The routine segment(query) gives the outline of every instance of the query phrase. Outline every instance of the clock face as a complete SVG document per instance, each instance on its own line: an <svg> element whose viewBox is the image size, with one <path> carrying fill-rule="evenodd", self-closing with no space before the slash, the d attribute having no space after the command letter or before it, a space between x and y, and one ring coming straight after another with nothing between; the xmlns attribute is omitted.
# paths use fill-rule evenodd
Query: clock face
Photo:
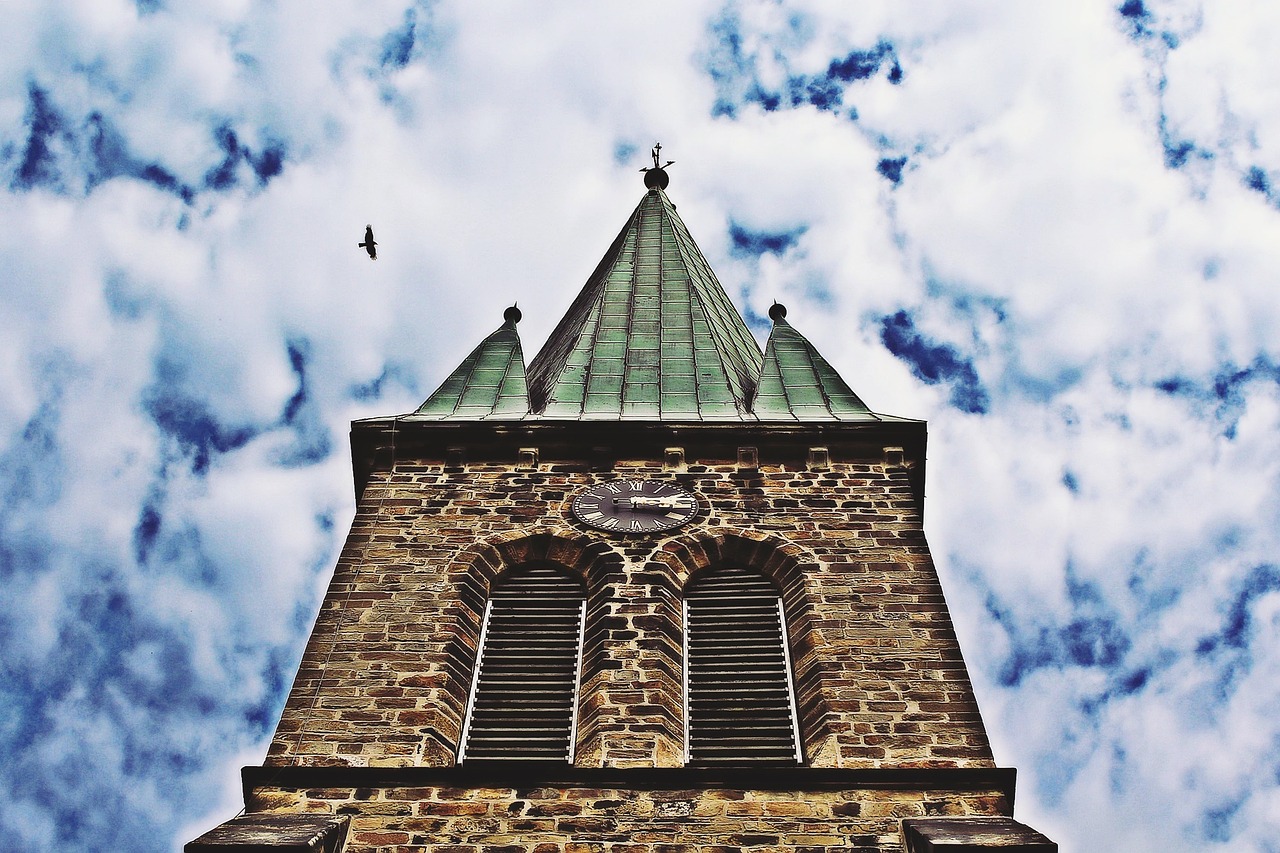
<svg viewBox="0 0 1280 853"><path fill-rule="evenodd" d="M689 521L697 514L698 504L694 495L678 487L666 483L641 480L614 480L586 489L573 500L572 513L581 522L600 530L624 533L646 533L672 529Z"/></svg>

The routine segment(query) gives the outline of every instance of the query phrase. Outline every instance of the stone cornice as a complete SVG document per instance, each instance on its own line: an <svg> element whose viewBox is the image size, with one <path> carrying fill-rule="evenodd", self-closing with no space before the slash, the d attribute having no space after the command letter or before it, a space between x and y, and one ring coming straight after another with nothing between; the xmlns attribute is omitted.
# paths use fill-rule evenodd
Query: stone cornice
<svg viewBox="0 0 1280 853"><path fill-rule="evenodd" d="M275 766L243 766L242 779L247 803L254 788L416 788L432 786L454 788L532 788L537 787L654 790L690 790L713 789L779 791L888 790L977 792L996 791L1004 795L1012 812L1017 769L1001 767L942 767L816 768L797 766L682 767L678 768L613 768L579 767L557 763L480 761L449 767Z"/></svg>

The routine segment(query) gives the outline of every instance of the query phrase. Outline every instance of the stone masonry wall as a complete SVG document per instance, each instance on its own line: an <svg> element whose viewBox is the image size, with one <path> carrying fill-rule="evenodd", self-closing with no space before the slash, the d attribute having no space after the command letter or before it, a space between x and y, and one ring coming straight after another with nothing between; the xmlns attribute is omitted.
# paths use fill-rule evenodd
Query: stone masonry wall
<svg viewBox="0 0 1280 853"><path fill-rule="evenodd" d="M806 762L813 767L992 766L990 750L925 540L905 468L877 459L741 467L735 458L709 459L616 461L610 471L579 463L473 464L397 460L392 470L375 471L363 496L267 759L269 765L449 766L456 757L487 589L501 571L529 561L552 560L583 576L588 587L588 616L575 764L586 767L679 767L683 754L680 593L697 571L728 562L757 569L775 579L783 593ZM615 477L646 477L675 483L697 494L702 509L695 521L666 537L606 536L572 521L568 507L578 490Z"/></svg>
<svg viewBox="0 0 1280 853"><path fill-rule="evenodd" d="M1009 814L1006 797L995 791L965 793L858 790L832 791L654 790L583 788L423 788L379 788L259 789L250 805L252 811L314 812L351 815L353 821L345 853L600 853L680 853L684 851L773 853L777 851L876 853L904 850L900 826L902 818Z"/></svg>

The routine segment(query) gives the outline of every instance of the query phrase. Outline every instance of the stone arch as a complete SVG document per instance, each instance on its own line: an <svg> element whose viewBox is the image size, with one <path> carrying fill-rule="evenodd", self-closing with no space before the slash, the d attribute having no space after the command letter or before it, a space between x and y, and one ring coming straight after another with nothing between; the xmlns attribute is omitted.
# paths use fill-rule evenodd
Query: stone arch
<svg viewBox="0 0 1280 853"><path fill-rule="evenodd" d="M587 684L592 648L593 611L623 570L623 557L606 542L567 528L538 527L498 534L476 543L459 553L448 565L442 599L451 602L446 615L452 629L441 655L446 672L445 688L438 692L438 705L443 713L437 736L449 753L445 762L427 761L423 763L455 763L462 727L479 648L480 631L486 602L494 585L504 573L529 564L551 564L563 568L584 581L587 589L587 620L582 683ZM587 696L585 689L580 696L578 714L582 715Z"/></svg>
<svg viewBox="0 0 1280 853"><path fill-rule="evenodd" d="M714 533L692 534L671 539L650 557L651 571L663 574L679 596L702 573L723 566L737 566L758 571L777 586L782 598L792 665L801 739L807 762L819 767L835 760L827 754L834 736L834 712L824 686L821 627L815 614L815 594L806 580L822 570L817 558L801 547L770 534L748 529L723 529Z"/></svg>

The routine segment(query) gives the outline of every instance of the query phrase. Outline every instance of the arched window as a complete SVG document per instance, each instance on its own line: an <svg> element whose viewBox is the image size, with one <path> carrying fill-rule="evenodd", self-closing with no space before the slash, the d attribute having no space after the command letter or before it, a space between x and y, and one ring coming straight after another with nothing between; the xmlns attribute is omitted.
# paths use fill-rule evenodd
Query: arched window
<svg viewBox="0 0 1280 853"><path fill-rule="evenodd" d="M776 587L765 577L745 569L725 567L697 577L684 597L686 759L698 764L760 762L795 763L801 760L782 602Z"/></svg>
<svg viewBox="0 0 1280 853"><path fill-rule="evenodd" d="M459 760L572 760L585 608L585 584L557 567L542 565L519 568L501 579L493 589L484 614L471 696L465 721Z"/></svg>

